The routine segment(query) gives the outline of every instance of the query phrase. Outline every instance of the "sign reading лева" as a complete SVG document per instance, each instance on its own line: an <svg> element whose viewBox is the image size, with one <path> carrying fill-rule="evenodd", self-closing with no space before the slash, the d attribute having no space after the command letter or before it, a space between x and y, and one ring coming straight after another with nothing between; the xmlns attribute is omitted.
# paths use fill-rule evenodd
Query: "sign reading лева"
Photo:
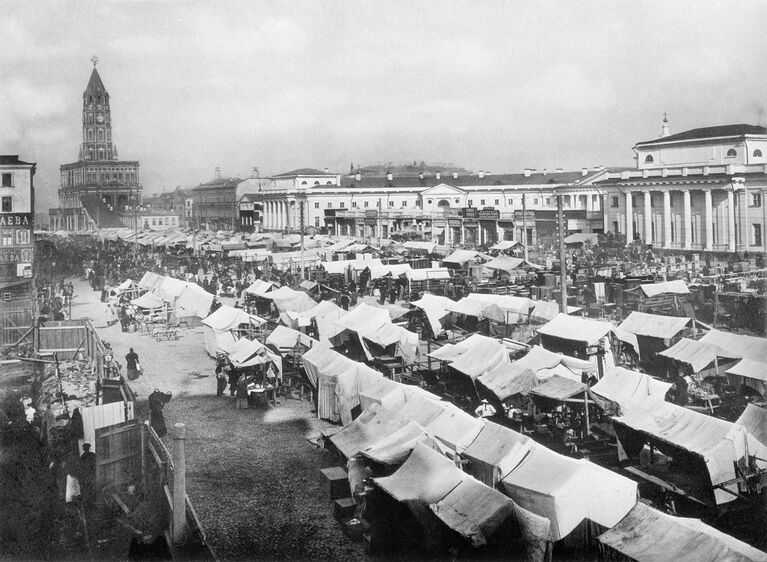
<svg viewBox="0 0 767 562"><path fill-rule="evenodd" d="M22 226L31 227L33 223L32 213L8 213L6 214L0 214L0 227L13 226Z"/></svg>

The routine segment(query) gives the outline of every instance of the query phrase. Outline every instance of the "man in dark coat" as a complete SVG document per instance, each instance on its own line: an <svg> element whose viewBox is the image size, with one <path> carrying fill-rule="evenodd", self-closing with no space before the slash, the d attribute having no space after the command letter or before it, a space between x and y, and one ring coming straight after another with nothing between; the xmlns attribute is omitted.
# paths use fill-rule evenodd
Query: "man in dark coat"
<svg viewBox="0 0 767 562"><path fill-rule="evenodd" d="M96 467L96 454L90 451L91 444L87 443L83 443L83 452L80 457L78 474L78 478L81 485L81 493L85 501L89 504L93 499L95 489Z"/></svg>
<svg viewBox="0 0 767 562"><path fill-rule="evenodd" d="M150 422L153 428L159 437L164 437L167 433L166 425L164 420L163 409L164 405L169 402L172 396L172 393L164 393L156 389L149 395L148 400L150 412Z"/></svg>

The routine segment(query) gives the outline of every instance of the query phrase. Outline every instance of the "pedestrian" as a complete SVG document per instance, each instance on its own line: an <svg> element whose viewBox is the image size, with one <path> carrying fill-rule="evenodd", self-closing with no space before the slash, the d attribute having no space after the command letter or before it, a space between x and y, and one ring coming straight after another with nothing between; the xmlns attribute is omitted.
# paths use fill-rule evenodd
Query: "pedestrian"
<svg viewBox="0 0 767 562"><path fill-rule="evenodd" d="M96 454L90 451L91 445L88 443L83 443L83 452L80 457L78 469L78 480L80 485L81 495L86 503L92 503L95 490L96 468Z"/></svg>
<svg viewBox="0 0 767 562"><path fill-rule="evenodd" d="M172 397L172 392L164 393L156 389L149 395L148 400L150 412L150 422L152 427L160 438L167 434L167 430L164 418L163 411L164 405L169 402Z"/></svg>
<svg viewBox="0 0 767 562"><path fill-rule="evenodd" d="M126 360L127 374L129 380L135 380L139 375L140 368L139 357L131 347L128 354L125 357Z"/></svg>
<svg viewBox="0 0 767 562"><path fill-rule="evenodd" d="M494 416L496 413L496 409L489 403L487 399L483 399L480 404L475 410L475 415L479 418L488 418Z"/></svg>
<svg viewBox="0 0 767 562"><path fill-rule="evenodd" d="M230 361L227 367L228 373L228 382L230 386L230 396L234 397L236 391L237 383L239 376L239 374L232 363Z"/></svg>
<svg viewBox="0 0 767 562"><path fill-rule="evenodd" d="M227 378L223 366L220 362L216 367L215 374L216 372L217 388L217 396L219 397L223 396L227 385Z"/></svg>

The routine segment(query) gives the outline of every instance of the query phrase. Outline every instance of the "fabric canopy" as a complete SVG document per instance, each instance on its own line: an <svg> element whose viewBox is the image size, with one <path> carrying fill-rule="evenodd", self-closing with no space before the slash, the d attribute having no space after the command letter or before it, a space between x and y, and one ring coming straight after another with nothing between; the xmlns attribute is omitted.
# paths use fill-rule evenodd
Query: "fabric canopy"
<svg viewBox="0 0 767 562"><path fill-rule="evenodd" d="M597 345L600 339L613 330L611 323L565 315L560 313L551 321L538 328L538 333L563 339L573 341L584 342L588 345Z"/></svg>
<svg viewBox="0 0 767 562"><path fill-rule="evenodd" d="M551 521L551 536L555 541L567 537L585 518L607 527L613 526L625 516L635 504L637 487L635 482L584 460L576 460L556 453L534 442L530 442L531 451L517 467L502 480L506 492L518 505Z"/></svg>
<svg viewBox="0 0 767 562"><path fill-rule="evenodd" d="M461 451L470 444L474 440L481 430L483 426L483 420L473 417L457 407L449 403L445 403L442 412L429 423L425 427L426 431L456 451Z"/></svg>
<svg viewBox="0 0 767 562"><path fill-rule="evenodd" d="M507 348L499 341L476 333L457 345L453 349L457 354L450 365L453 369L474 379L500 364L509 362L509 354Z"/></svg>
<svg viewBox="0 0 767 562"><path fill-rule="evenodd" d="M658 355L666 357L691 366L693 372L697 373L704 369L720 357L730 359L736 359L740 356L731 351L726 351L716 345L686 338L681 338L678 342L671 347L658 353Z"/></svg>
<svg viewBox="0 0 767 562"><path fill-rule="evenodd" d="M215 330L220 331L235 329L242 324L260 325L265 323L265 320L257 316L249 314L242 310L227 305L223 305L202 321L206 325Z"/></svg>
<svg viewBox="0 0 767 562"><path fill-rule="evenodd" d="M469 460L467 472L488 486L493 487L505 476L515 468L530 451L530 438L493 422L487 422L471 444L463 451L462 456Z"/></svg>
<svg viewBox="0 0 767 562"><path fill-rule="evenodd" d="M351 458L378 441L407 424L409 422L396 414L377 404L373 404L358 417L340 431L331 436L330 440L346 458Z"/></svg>
<svg viewBox="0 0 767 562"><path fill-rule="evenodd" d="M668 339L672 338L690 324L692 320L686 317L673 317L632 311L629 315L619 326L622 330L640 336L648 336L663 339Z"/></svg>
<svg viewBox="0 0 767 562"><path fill-rule="evenodd" d="M411 301L411 305L423 310L426 316L435 338L445 332L440 321L451 312L446 308L454 303L451 299L442 296L425 293L419 300Z"/></svg>
<svg viewBox="0 0 767 562"><path fill-rule="evenodd" d="M653 297L662 294L689 294L689 290L684 280L683 279L657 283L645 284L640 285L638 288L646 297Z"/></svg>
<svg viewBox="0 0 767 562"><path fill-rule="evenodd" d="M510 273L523 268L528 264L523 259L502 255L489 261L483 265L485 268L505 271Z"/></svg>
<svg viewBox="0 0 767 562"><path fill-rule="evenodd" d="M661 560L681 562L748 562L767 562L767 554L709 526L696 519L671 516L640 502L636 504L623 520L600 536L599 541L603 544L638 562L655 562Z"/></svg>
<svg viewBox="0 0 767 562"><path fill-rule="evenodd" d="M479 376L477 380L489 390L501 401L517 394L522 394L528 392L538 385L538 380L534 371L530 369L521 366L516 362L502 363L489 371Z"/></svg>
<svg viewBox="0 0 767 562"><path fill-rule="evenodd" d="M619 367L614 367L611 371L607 372L599 382L590 388L593 393L610 401L618 406L612 410L617 414L629 412L634 408L645 409L652 408L647 404L657 404L665 401L665 396L672 384L655 379L645 374Z"/></svg>
<svg viewBox="0 0 767 562"><path fill-rule="evenodd" d="M469 293L468 298L474 300L493 304L501 310L502 316L494 318L489 316L492 319L501 321L507 324L515 324L527 321L531 309L537 304L529 298L507 295L499 295L479 293ZM487 317L487 312L483 314Z"/></svg>
<svg viewBox="0 0 767 562"><path fill-rule="evenodd" d="M568 236L564 239L565 244L579 244L588 243L594 245L598 245L598 235L595 233L575 233Z"/></svg>
<svg viewBox="0 0 767 562"><path fill-rule="evenodd" d="M740 357L747 359L764 362L767 357L767 339L759 337L737 334L726 332L716 329L712 329L698 341L705 343L716 345L723 349Z"/></svg>
<svg viewBox="0 0 767 562"><path fill-rule="evenodd" d="M752 436L742 426L666 402L645 404L641 407L632 408L622 416L612 418L614 426L625 427L674 446L682 450L699 455L706 464L711 482L714 486L735 478L734 463L743 460L746 453L767 459L767 449ZM716 489L714 494L717 505L732 501L737 497L724 490ZM726 488L736 491L736 487L731 485ZM758 461L759 466L767 466L764 462Z"/></svg>
<svg viewBox="0 0 767 562"><path fill-rule="evenodd" d="M394 466L402 464L408 457L418 442L428 442L431 438L423 427L415 421L408 421L405 425L374 443L361 451L362 455L378 463L389 466Z"/></svg>
<svg viewBox="0 0 767 562"><path fill-rule="evenodd" d="M767 363L756 361L749 359L743 359L736 364L728 369L726 373L733 375L764 382L767 382Z"/></svg>
<svg viewBox="0 0 767 562"><path fill-rule="evenodd" d="M265 298L270 298L266 295L278 287L273 283L268 281L264 281L259 279L245 289L246 293Z"/></svg>
<svg viewBox="0 0 767 562"><path fill-rule="evenodd" d="M502 251L511 249L518 246L522 247L522 243L518 241L514 241L502 240L497 243L489 248L491 250L497 250Z"/></svg>
<svg viewBox="0 0 767 562"><path fill-rule="evenodd" d="M406 272L406 277L411 281L429 281L448 280L452 277L449 268L426 268L424 269L412 269Z"/></svg>
<svg viewBox="0 0 767 562"><path fill-rule="evenodd" d="M164 301L160 297L155 294L151 292L147 292L141 296L131 301L132 304L141 308L145 308L149 309L160 308L164 305Z"/></svg>
<svg viewBox="0 0 767 562"><path fill-rule="evenodd" d="M468 262L482 259L486 261L491 258L489 256L473 250L455 250L453 253L443 259L445 263L463 264Z"/></svg>
<svg viewBox="0 0 767 562"><path fill-rule="evenodd" d="M279 325L275 329L267 338L265 343L273 345L279 349L290 349L299 344L309 348L317 341L303 333L287 327Z"/></svg>
<svg viewBox="0 0 767 562"><path fill-rule="evenodd" d="M584 383L567 378L562 377L558 375L554 375L531 390L531 394L554 400L562 401L584 393L589 391L589 387Z"/></svg>

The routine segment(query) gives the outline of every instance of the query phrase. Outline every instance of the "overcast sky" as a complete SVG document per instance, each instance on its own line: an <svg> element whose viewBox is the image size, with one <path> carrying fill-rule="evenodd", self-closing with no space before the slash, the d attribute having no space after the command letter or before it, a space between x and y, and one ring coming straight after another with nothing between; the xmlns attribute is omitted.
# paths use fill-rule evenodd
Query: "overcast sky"
<svg viewBox="0 0 767 562"><path fill-rule="evenodd" d="M121 158L140 160L145 194L210 180L217 165L224 175L245 177L255 165L266 175L305 166L347 172L351 163L422 161L452 163L477 171L516 172L525 167L578 169L597 165L632 166L632 144L659 136L663 112L669 112L672 132L709 125L765 122L767 2L642 2L438 1L210 2L166 1L54 2L3 0L0 22L0 152L38 163L37 188L40 211L55 203L59 165L77 159L82 96L91 71L90 56L100 57L98 69L111 96L114 138Z"/></svg>

